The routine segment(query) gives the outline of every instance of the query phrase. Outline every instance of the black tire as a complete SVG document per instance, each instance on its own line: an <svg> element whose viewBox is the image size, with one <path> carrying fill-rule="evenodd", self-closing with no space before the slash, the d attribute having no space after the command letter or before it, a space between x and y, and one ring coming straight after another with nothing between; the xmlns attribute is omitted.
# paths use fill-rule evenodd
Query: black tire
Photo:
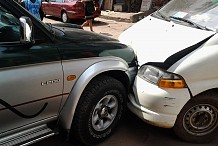
<svg viewBox="0 0 218 146"><path fill-rule="evenodd" d="M71 131L71 134L84 144L87 145L93 145L101 142L110 136L110 135L118 124L122 117L125 111L126 107L126 102L127 96L125 88L121 82L113 78L106 76L98 76L88 84L81 97L77 106L75 113Z"/></svg>
<svg viewBox="0 0 218 146"><path fill-rule="evenodd" d="M69 22L69 19L66 12L62 12L61 17L62 22L65 23Z"/></svg>
<svg viewBox="0 0 218 146"><path fill-rule="evenodd" d="M212 140L217 133L216 128L217 130L218 122L218 97L216 94L209 92L211 93L207 93L201 94L192 99L184 106L182 110L178 116L175 124L173 128L174 131L177 136L183 140L190 142L199 143L206 143Z"/></svg>

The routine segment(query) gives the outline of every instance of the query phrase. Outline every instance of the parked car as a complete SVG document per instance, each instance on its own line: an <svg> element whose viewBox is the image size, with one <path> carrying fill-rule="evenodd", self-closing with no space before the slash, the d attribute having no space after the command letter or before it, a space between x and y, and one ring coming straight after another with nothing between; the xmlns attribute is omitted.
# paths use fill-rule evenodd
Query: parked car
<svg viewBox="0 0 218 146"><path fill-rule="evenodd" d="M8 21L2 21L6 19L0 19L0 120L0 146L28 145L56 134L63 134L67 139L73 137L81 141L83 145L92 145L101 142L109 136L114 131L125 111L127 95L131 89L131 85L137 72L137 62L135 54L132 48L126 45L119 43L119 41L96 33L83 30L73 25L56 25L46 24L37 19L26 10L13 0L0 0L0 15L7 16Z"/></svg>
<svg viewBox="0 0 218 146"><path fill-rule="evenodd" d="M122 33L119 37L120 41L133 47L137 55L140 67L133 87L133 93L129 98L128 106L131 111L148 123L158 126L168 128L173 128L177 136L186 141L193 142L208 142L216 136L218 121L218 70L217 66L218 60L218 33L217 35L218 21L217 13L218 11L218 1L212 0L172 0L161 9L144 18Z"/></svg>
<svg viewBox="0 0 218 146"><path fill-rule="evenodd" d="M42 3L42 5L43 11L45 15L50 15L56 17L61 18L62 22L68 22L72 19L81 19L85 18L84 7L83 2L82 4L81 0L44 0ZM94 17L99 17L101 13L101 11L99 5L98 0L95 0L94 3L95 3L95 7L96 9L94 13Z"/></svg>

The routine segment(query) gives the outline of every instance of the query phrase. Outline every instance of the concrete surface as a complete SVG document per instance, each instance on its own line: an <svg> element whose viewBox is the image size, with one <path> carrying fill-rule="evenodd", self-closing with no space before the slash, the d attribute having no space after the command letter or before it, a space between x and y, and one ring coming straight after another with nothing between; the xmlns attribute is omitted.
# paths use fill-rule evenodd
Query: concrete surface
<svg viewBox="0 0 218 146"><path fill-rule="evenodd" d="M110 10L105 11L101 11L101 15L100 18L108 19L113 20L127 22L134 23L142 19L146 16L150 14L155 11L157 10L155 9L151 9L151 10L144 12L130 13L126 12L122 12L108 11Z"/></svg>
<svg viewBox="0 0 218 146"><path fill-rule="evenodd" d="M177 138L173 132L172 129L166 129L153 126L148 124L144 122L129 111L127 111L126 116L121 122L111 136L101 143L94 146L218 146L218 136L215 137L214 140L209 143L198 144L185 142ZM66 141L62 135L57 135L55 136L54 136L39 142L32 145L30 146L85 146L79 142L72 137L71 136L69 141Z"/></svg>
<svg viewBox="0 0 218 146"><path fill-rule="evenodd" d="M93 23L93 27L94 33L98 33L102 35L103 35L117 39L122 32L130 27L136 23L125 22L113 20L97 17ZM43 22L48 23L50 23L54 25L66 25L62 23L60 19L48 16L45 18L44 18ZM82 21L73 21L70 23L80 25L84 22ZM90 30L89 26L84 26L83 29L89 31L91 31Z"/></svg>

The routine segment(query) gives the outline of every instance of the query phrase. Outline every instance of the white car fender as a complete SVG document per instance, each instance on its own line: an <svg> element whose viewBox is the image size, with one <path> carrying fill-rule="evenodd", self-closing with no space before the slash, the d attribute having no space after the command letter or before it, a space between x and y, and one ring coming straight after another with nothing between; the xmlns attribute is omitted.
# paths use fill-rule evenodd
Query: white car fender
<svg viewBox="0 0 218 146"><path fill-rule="evenodd" d="M185 80L193 96L210 89L218 87L218 73L217 75L218 70L217 66L218 58L218 44L217 39L218 41L218 35L216 34L200 47L186 56L170 67L168 71L173 72L174 72L181 75Z"/></svg>

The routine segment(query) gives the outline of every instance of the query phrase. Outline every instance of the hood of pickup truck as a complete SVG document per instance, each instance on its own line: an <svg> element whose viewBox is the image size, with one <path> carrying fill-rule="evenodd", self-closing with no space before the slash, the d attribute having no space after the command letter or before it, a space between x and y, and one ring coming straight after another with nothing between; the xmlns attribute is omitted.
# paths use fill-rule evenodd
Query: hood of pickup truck
<svg viewBox="0 0 218 146"><path fill-rule="evenodd" d="M62 56L63 60L70 59L86 58L93 57L114 56L121 58L126 61L129 65L135 63L136 56L132 48L131 47L121 43L117 40L97 33L83 30L79 29L74 29L71 31L65 31L65 35L63 36L59 42L59 43L58 47Z"/></svg>
<svg viewBox="0 0 218 146"><path fill-rule="evenodd" d="M99 41L117 41L116 39L103 35L93 32L84 30L82 29L77 29L73 28L75 29L67 29L64 31L65 35L63 37L64 40L67 41L72 41L76 43L80 43L84 42L85 44L85 42L89 43Z"/></svg>

